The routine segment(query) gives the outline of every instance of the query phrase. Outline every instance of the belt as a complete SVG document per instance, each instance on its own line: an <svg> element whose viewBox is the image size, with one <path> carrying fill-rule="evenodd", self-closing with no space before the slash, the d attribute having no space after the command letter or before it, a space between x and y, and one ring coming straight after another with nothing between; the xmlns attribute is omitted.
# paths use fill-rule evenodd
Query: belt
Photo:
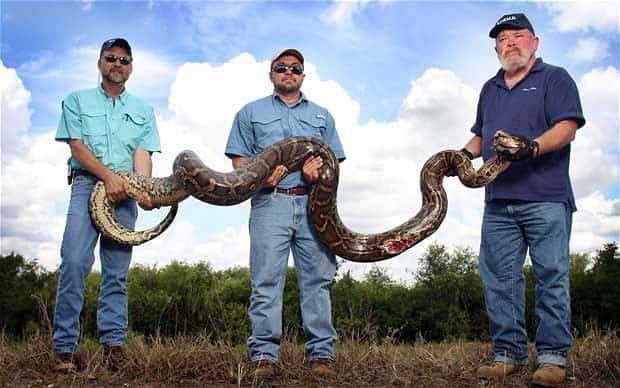
<svg viewBox="0 0 620 388"><path fill-rule="evenodd" d="M301 186L296 186L298 187L286 188L282 188L276 187L275 190L272 188L267 188L260 191L263 193L271 193L274 191L281 194L292 195L306 195L309 193L309 189L307 187Z"/></svg>
<svg viewBox="0 0 620 388"><path fill-rule="evenodd" d="M88 171L87 170L79 169L73 169L72 171L73 177L80 176L81 176L98 179L97 177Z"/></svg>

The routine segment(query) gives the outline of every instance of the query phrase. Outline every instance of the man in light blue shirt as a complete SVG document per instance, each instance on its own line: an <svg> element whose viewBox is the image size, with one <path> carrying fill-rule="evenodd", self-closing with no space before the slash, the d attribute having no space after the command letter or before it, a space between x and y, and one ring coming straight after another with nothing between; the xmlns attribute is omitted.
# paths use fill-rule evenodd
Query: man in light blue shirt
<svg viewBox="0 0 620 388"><path fill-rule="evenodd" d="M151 153L160 151L159 136L152 107L126 92L125 85L132 71L132 59L131 47L125 39L118 38L104 41L97 64L103 81L98 88L77 91L66 97L62 104L62 113L55 140L68 143L71 153L69 160L69 182L71 186L71 196L61 250L61 261L54 318L53 348L58 360L55 370L63 372L73 372L81 366L78 354L80 330L80 314L83 307L85 280L94 263L94 250L99 234L92 223L88 211L90 193L98 179L104 182L108 198L117 205L115 209L120 222L132 230L137 216L136 201L127 197L127 184L116 172L132 172L151 177L152 169ZM104 357L109 368L115 370L124 363L125 355L122 345L126 342L128 319L126 276L131 259L132 248L101 237L100 242L100 254L102 278L97 316L99 339L104 346ZM146 196L138 200L141 207L147 210L153 209L150 198Z"/></svg>
<svg viewBox="0 0 620 388"><path fill-rule="evenodd" d="M300 170L289 174L284 166L276 167L262 190L252 198L249 226L251 243L250 250L251 294L249 312L252 330L248 343L257 378L269 379L277 374L276 366L282 333L282 298L289 254L292 249L300 291L303 327L306 338L305 352L313 374L318 377L334 377L336 373L333 364L336 333L332 323L329 287L336 273L336 258L318 238L308 215L308 196L311 185L317 182L322 161L319 157L309 157ZM341 162L345 157L331 114L324 108L308 100L300 90L305 75L303 71L304 57L298 49L285 49L277 53L272 61L269 75L274 87L274 94L248 104L236 115L224 153L231 158L234 169L242 166L249 158L278 141L293 136L311 136L321 139L328 144Z"/></svg>

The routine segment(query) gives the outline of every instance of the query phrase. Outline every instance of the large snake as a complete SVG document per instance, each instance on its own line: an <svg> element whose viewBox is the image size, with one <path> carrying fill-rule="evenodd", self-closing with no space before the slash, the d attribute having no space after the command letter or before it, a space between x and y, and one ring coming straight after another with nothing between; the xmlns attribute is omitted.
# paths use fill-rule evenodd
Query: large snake
<svg viewBox="0 0 620 388"><path fill-rule="evenodd" d="M375 262L395 256L412 247L436 231L445 217L447 210L447 197L442 185L443 176L456 174L464 185L474 188L488 184L509 167L510 161L495 157L488 160L476 171L464 153L452 150L437 152L426 161L420 173L420 187L422 195L422 206L417 214L402 224L385 232L376 234L363 234L352 231L343 224L337 210L337 192L339 173L338 161L331 149L319 139L308 137L291 137L274 144L248 160L243 166L231 172L221 173L208 168L193 151L183 151L174 160L173 175L163 178L148 178L132 174L120 174L129 184L128 196L138 198L144 191L150 195L154 206L173 206L162 222L152 228L142 231L131 231L124 227L114 215L114 206L107 199L103 182L96 183L90 199L90 213L95 226L107 237L122 244L139 245L154 238L163 232L173 221L179 202L191 195L202 201L217 205L233 205L245 201L259 191L276 166L284 165L289 172L300 169L305 159L311 155L319 155L323 161L318 182L312 188L309 207L312 221L320 239L337 255L350 261L365 262ZM494 149L514 153L525 146L521 140L499 130L494 137Z"/></svg>

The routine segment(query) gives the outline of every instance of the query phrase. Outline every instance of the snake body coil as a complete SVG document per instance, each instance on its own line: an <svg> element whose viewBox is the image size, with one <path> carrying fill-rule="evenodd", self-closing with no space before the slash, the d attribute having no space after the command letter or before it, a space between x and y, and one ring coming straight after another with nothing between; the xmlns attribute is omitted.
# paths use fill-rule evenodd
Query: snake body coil
<svg viewBox="0 0 620 388"><path fill-rule="evenodd" d="M123 244L138 245L156 237L170 225L176 213L176 204L191 195L207 203L224 206L237 204L250 198L261 188L276 166L284 164L290 172L301 168L305 159L311 155L319 155L323 161L318 183L313 186L309 203L311 218L321 240L337 255L350 261L369 262L384 260L402 253L435 232L445 217L447 210L447 197L442 185L443 177L450 173L456 173L463 184L469 187L481 187L492 181L510 165L510 161L494 158L486 161L479 170L475 171L469 159L461 152L449 150L438 152L426 161L420 173L420 187L422 195L422 206L417 214L402 224L385 232L376 234L363 234L352 231L341 221L336 206L339 171L338 160L328 146L320 140L310 137L291 137L276 143L248 160L243 166L229 173L222 173L209 169L193 151L183 151L175 158L172 175L166 178L147 178L129 174L121 175L130 183L129 195L136 199L141 192L148 192L155 206L172 206L171 211L161 223L145 231L130 231L123 227L114 216L113 207L106 199L104 186L101 182L96 185L91 196L90 206L91 216L96 226L105 236ZM495 137L495 145L504 150L516 150L524 146L519 140L499 130Z"/></svg>

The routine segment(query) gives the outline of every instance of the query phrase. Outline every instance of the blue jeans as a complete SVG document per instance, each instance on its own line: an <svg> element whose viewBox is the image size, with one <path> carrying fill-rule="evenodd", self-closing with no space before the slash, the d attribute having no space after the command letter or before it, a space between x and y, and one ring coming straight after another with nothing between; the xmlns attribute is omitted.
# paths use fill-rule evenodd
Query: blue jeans
<svg viewBox="0 0 620 388"><path fill-rule="evenodd" d="M276 193L258 193L252 200L249 226L251 243L250 250L251 290L249 313L252 329L248 342L252 361L265 360L277 361L282 333L282 303L289 253L292 249L300 292L303 327L306 338L305 353L307 359L324 358L334 359L333 345L336 339L336 333L332 323L330 294L329 287L336 273L336 258L318 239L308 215L308 195L298 196Z"/></svg>
<svg viewBox="0 0 620 388"><path fill-rule="evenodd" d="M535 311L538 322L536 337L537 362L565 366L568 351L572 345L569 285L569 243L572 221L572 210L568 204L557 202L490 201L485 204L480 251L480 272L484 287L486 304L496 361L527 365L528 353L525 320L525 283L522 269L528 248L536 281L536 300Z"/></svg>
<svg viewBox="0 0 620 388"><path fill-rule="evenodd" d="M95 259L94 250L99 234L92 223L88 212L89 196L97 179L84 176L76 176L71 187L71 197L61 249L61 260L54 317L53 347L55 352L75 352L79 349L80 317L84 300L85 280L91 269ZM130 263L132 251L131 246L122 245L102 237L100 241L100 256L102 271L102 277L97 314L97 325L100 343L107 346L120 345L126 343L126 332L128 324L128 307L126 287L126 276ZM116 206L116 214L120 222L128 228L133 229L137 215L137 206L134 200L128 199Z"/></svg>

